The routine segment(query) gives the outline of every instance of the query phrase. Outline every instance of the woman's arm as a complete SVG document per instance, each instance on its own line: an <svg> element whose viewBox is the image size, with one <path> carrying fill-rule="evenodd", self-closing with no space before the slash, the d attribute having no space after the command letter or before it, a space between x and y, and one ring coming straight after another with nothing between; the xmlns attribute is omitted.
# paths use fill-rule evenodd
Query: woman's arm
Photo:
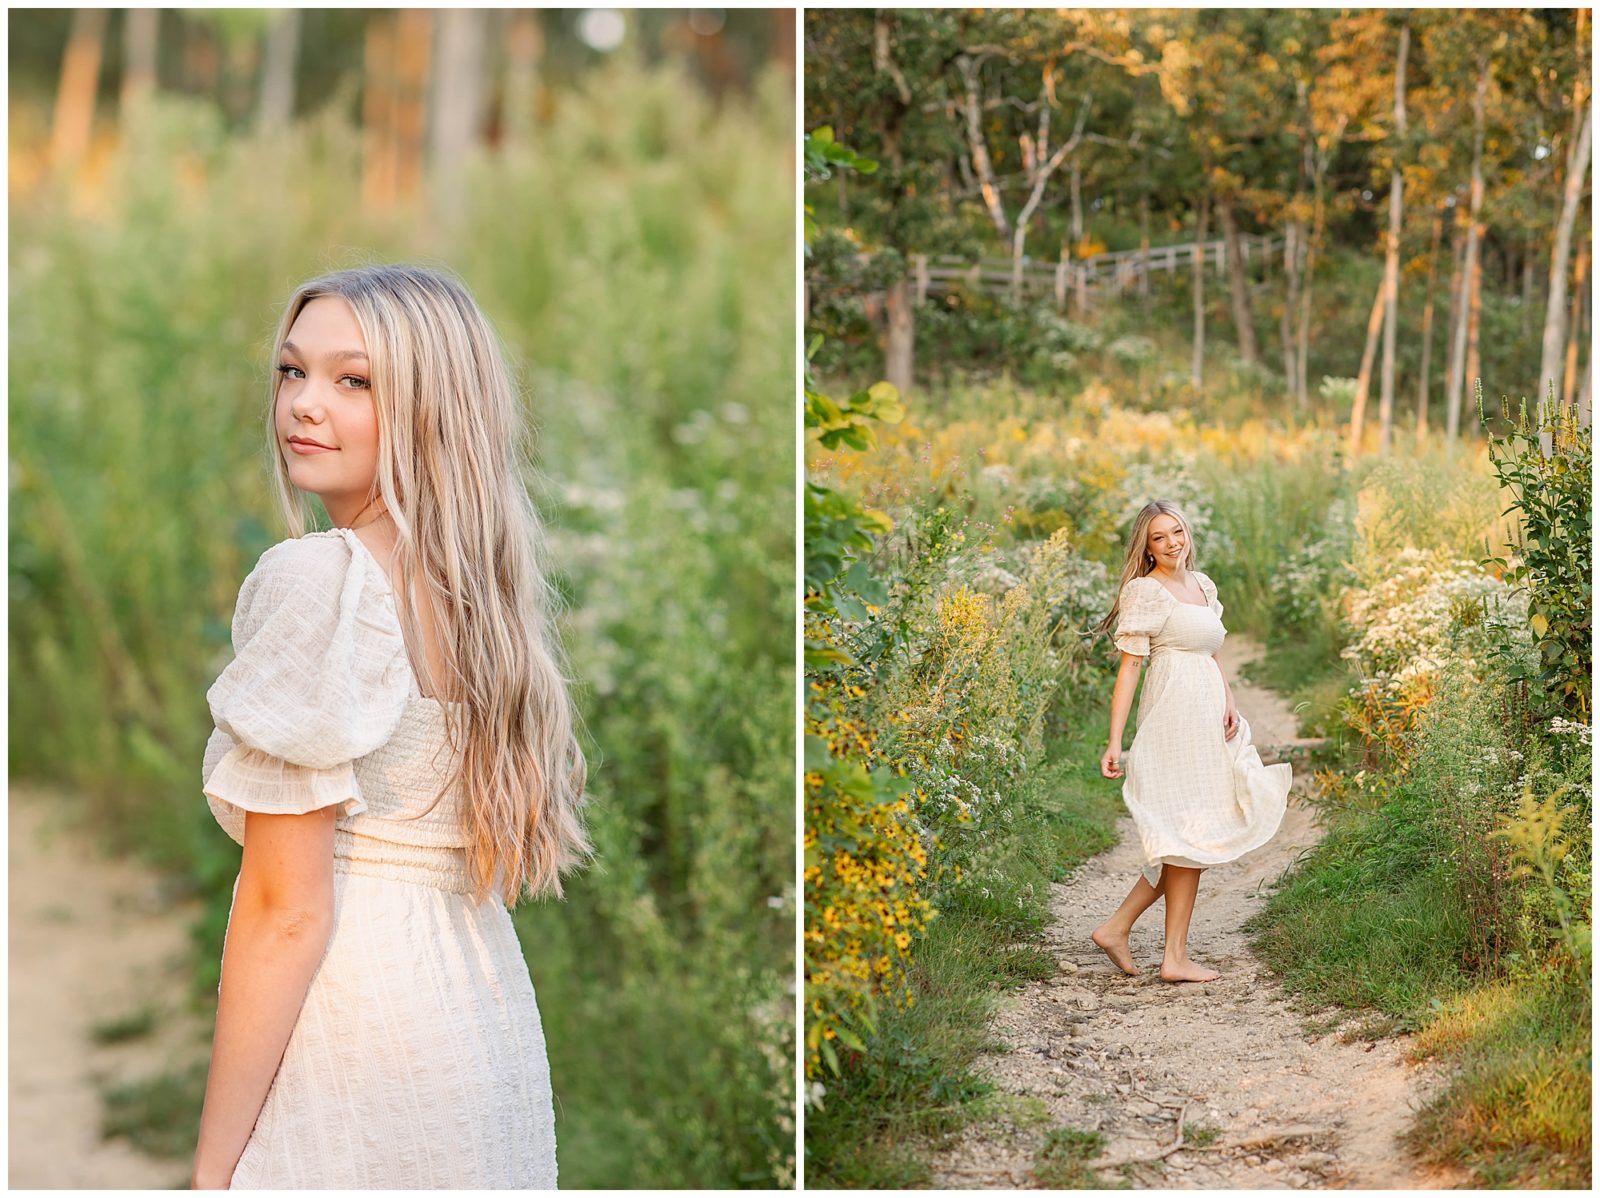
<svg viewBox="0 0 1600 1198"><path fill-rule="evenodd" d="M1223 682L1225 698L1224 731L1224 740L1230 740L1237 730L1237 711L1228 681L1221 661L1220 651L1211 658L1216 664Z"/></svg>
<svg viewBox="0 0 1600 1198"><path fill-rule="evenodd" d="M1122 652L1117 677L1113 688L1107 750L1102 759L1102 775L1108 778L1120 778L1123 774L1120 762L1122 750L1122 739L1145 658L1139 655Z"/></svg>
<svg viewBox="0 0 1600 1198"><path fill-rule="evenodd" d="M240 875L225 942L214 1041L191 1183L192 1188L226 1188L262 1108L312 979L327 948L333 925L333 840L338 807L330 806L303 815L274 815L248 812Z"/></svg>

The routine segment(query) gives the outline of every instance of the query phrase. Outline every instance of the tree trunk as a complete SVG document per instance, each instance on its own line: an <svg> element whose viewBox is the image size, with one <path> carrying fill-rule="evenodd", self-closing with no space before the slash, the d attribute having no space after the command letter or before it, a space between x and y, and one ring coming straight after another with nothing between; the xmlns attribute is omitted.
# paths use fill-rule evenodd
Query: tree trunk
<svg viewBox="0 0 1600 1198"><path fill-rule="evenodd" d="M973 167L977 177L980 193L987 211L1001 237L1011 237L1011 230L1004 210L982 127L982 106L977 61L967 54L957 55L955 64L963 82L963 100L964 130Z"/></svg>
<svg viewBox="0 0 1600 1198"><path fill-rule="evenodd" d="M418 193L422 183L428 88L432 56L433 14L429 9L398 9L397 54L398 97L394 112L396 124L397 195L401 201L412 200Z"/></svg>
<svg viewBox="0 0 1600 1198"><path fill-rule="evenodd" d="M286 8L275 13L267 30L257 117L257 130L263 132L278 129L288 124L293 115L296 71L301 16L300 9Z"/></svg>
<svg viewBox="0 0 1600 1198"><path fill-rule="evenodd" d="M1082 268L1082 248L1085 240L1081 188L1081 166L1075 159L1070 172L1071 218L1072 225L1073 256L1079 265L1076 275L1075 307L1080 320L1088 307L1087 284L1087 271Z"/></svg>
<svg viewBox="0 0 1600 1198"><path fill-rule="evenodd" d="M1589 261L1587 240L1580 240L1577 253L1572 303L1568 321L1568 335L1563 375L1564 385L1561 395L1563 405L1570 405L1575 393L1579 344L1582 331L1585 301L1588 297L1587 278Z"/></svg>
<svg viewBox="0 0 1600 1198"><path fill-rule="evenodd" d="M487 13L480 8L440 8L434 13L438 65L433 73L429 146L430 183L440 217L448 224L460 220L466 201L465 162L481 136L484 110L486 27Z"/></svg>
<svg viewBox="0 0 1600 1198"><path fill-rule="evenodd" d="M886 358L886 379L904 395L911 391L913 383L914 353L914 329L912 305L909 293L909 281L902 276L887 287L886 297L887 333Z"/></svg>
<svg viewBox="0 0 1600 1198"><path fill-rule="evenodd" d="M1067 158L1075 153L1082 140L1084 127L1092 102L1092 97L1086 94L1081 103L1075 131L1047 159L1043 158L1045 121L1041 121L1041 133L1038 156L1033 174L1031 191L1015 221L1012 237L1013 272L1012 279L1012 302L1020 302L1023 253L1028 226L1042 201L1049 180Z"/></svg>
<svg viewBox="0 0 1600 1198"><path fill-rule="evenodd" d="M1149 282L1150 260L1150 196L1147 189L1140 197L1140 265L1139 296L1142 301L1148 301L1150 293Z"/></svg>
<svg viewBox="0 0 1600 1198"><path fill-rule="evenodd" d="M1249 282L1243 258L1231 195L1219 194L1214 198L1224 237L1231 306L1240 356L1245 363L1252 365L1258 363L1259 357L1249 298Z"/></svg>
<svg viewBox="0 0 1600 1198"><path fill-rule="evenodd" d="M1421 351L1420 376L1417 394L1417 409L1415 430L1416 444L1419 451L1426 442L1428 415L1429 383L1435 300L1434 291L1437 274L1437 256L1442 239L1443 221L1443 206L1435 208L1425 288L1425 300L1421 334Z"/></svg>
<svg viewBox="0 0 1600 1198"><path fill-rule="evenodd" d="M1302 169L1310 169L1313 187L1313 211L1311 231L1306 240L1305 260L1301 276L1301 301L1297 342L1297 362L1299 374L1296 398L1300 410L1304 411L1309 405L1308 373L1309 343L1316 258L1326 232L1326 206L1325 183L1330 158L1342 135L1344 123L1341 119L1331 134L1327 151L1319 147L1314 133L1305 140Z"/></svg>
<svg viewBox="0 0 1600 1198"><path fill-rule="evenodd" d="M1458 436L1465 391L1468 385L1469 358L1474 371L1477 365L1475 353L1469 354L1469 342L1473 341L1468 328L1476 323L1473 315L1476 305L1480 232L1479 217L1484 189L1482 161L1485 132L1485 105L1489 72L1489 58L1485 55L1479 59L1479 76L1474 97L1474 134L1469 207L1463 273L1464 299L1461 316L1454 331L1451 364L1452 392L1447 398L1446 419L1447 453L1452 453Z"/></svg>
<svg viewBox="0 0 1600 1198"><path fill-rule="evenodd" d="M160 10L152 8L130 8L125 11L124 38L124 60L119 103L124 117L140 97L154 91L157 83L157 51L159 43L159 24Z"/></svg>
<svg viewBox="0 0 1600 1198"><path fill-rule="evenodd" d="M506 60L503 119L505 137L509 145L529 146L533 140L537 102L539 65L544 49L544 42L539 11L534 9L510 9L506 41ZM840 171L837 176L842 180L847 172Z"/></svg>
<svg viewBox="0 0 1600 1198"><path fill-rule="evenodd" d="M1578 423L1580 427L1589 428L1591 419L1591 391L1592 357L1585 364L1578 390Z"/></svg>
<svg viewBox="0 0 1600 1198"><path fill-rule="evenodd" d="M1350 454L1353 459L1361 454L1365 408L1370 390L1371 375L1378 344L1378 336L1385 307L1386 288L1380 283L1369 318L1366 334L1366 343L1357 378L1357 384L1352 408L1350 434Z"/></svg>
<svg viewBox="0 0 1600 1198"><path fill-rule="evenodd" d="M1568 160L1561 213L1557 225L1550 269L1546 316L1543 334L1538 394L1542 402L1550 387L1558 397L1564 393L1562 374L1565 336L1564 321L1567 303L1567 278L1573 230L1584 180L1587 176L1592 135L1592 101L1586 103L1581 132Z"/></svg>
<svg viewBox="0 0 1600 1198"><path fill-rule="evenodd" d="M396 96L393 72L395 56L395 25L392 17L382 15L368 17L365 28L362 110L362 200L365 208L383 210L394 202L397 185L397 169L395 135L395 114Z"/></svg>
<svg viewBox="0 0 1600 1198"><path fill-rule="evenodd" d="M1481 255L1467 278L1467 304L1466 395L1474 396L1481 381L1480 341L1480 328L1484 266ZM1479 223L1475 228L1480 247L1486 232L1486 224Z"/></svg>
<svg viewBox="0 0 1600 1198"><path fill-rule="evenodd" d="M1193 329L1191 371L1191 385L1197 392L1202 387L1205 338L1204 280L1206 265L1205 245L1208 229L1210 194L1208 189L1202 196L1197 218L1196 243L1193 267Z"/></svg>
<svg viewBox="0 0 1600 1198"><path fill-rule="evenodd" d="M1448 291L1449 301L1449 313L1446 326L1446 344L1444 402L1447 410L1456 391L1456 373L1453 356L1453 348L1464 309L1465 290L1463 285L1466 235L1459 219L1459 209L1451 208L1452 234L1452 273ZM1447 430L1450 423L1447 412L1446 420Z"/></svg>
<svg viewBox="0 0 1600 1198"><path fill-rule="evenodd" d="M1379 452L1384 455L1390 450L1395 392L1395 355L1399 286L1399 265L1403 210L1403 179L1399 157L1406 133L1405 87L1410 36L1409 23L1404 23L1401 28L1396 70L1394 107L1396 136L1395 157L1391 173L1389 228L1386 250L1384 287L1385 305L1379 412L1380 431Z"/></svg>
<svg viewBox="0 0 1600 1198"><path fill-rule="evenodd" d="M1522 337L1527 337L1531 332L1535 274L1533 244L1530 238L1524 240L1521 247L1521 297L1520 308Z"/></svg>
<svg viewBox="0 0 1600 1198"><path fill-rule="evenodd" d="M63 58L52 122L50 158L52 170L62 174L72 171L87 150L92 133L96 96L107 18L105 9L75 9Z"/></svg>
<svg viewBox="0 0 1600 1198"><path fill-rule="evenodd" d="M1299 254L1298 236L1299 222L1294 219L1285 223L1285 296L1280 323L1280 337L1282 346L1286 391L1293 395L1299 374L1295 358L1294 326L1294 314L1297 298L1297 270Z"/></svg>

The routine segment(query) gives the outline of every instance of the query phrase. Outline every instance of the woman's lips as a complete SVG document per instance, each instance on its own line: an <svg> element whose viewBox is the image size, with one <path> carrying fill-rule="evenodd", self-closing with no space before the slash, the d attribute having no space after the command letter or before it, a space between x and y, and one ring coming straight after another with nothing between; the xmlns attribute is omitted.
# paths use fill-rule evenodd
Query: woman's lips
<svg viewBox="0 0 1600 1198"><path fill-rule="evenodd" d="M318 454L326 452L334 452L332 448L300 441L292 440L288 442L289 446L294 452L304 455Z"/></svg>

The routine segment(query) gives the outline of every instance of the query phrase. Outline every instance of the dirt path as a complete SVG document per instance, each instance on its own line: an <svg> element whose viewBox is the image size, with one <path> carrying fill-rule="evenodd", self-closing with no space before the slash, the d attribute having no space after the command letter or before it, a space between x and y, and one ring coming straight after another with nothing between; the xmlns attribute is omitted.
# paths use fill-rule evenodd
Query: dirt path
<svg viewBox="0 0 1600 1198"><path fill-rule="evenodd" d="M1194 958L1223 972L1215 983L1172 986L1158 981L1163 906L1158 902L1135 926L1130 945L1143 976L1123 976L1091 942L1088 935L1123 899L1140 866L1137 834L1126 817L1119 825L1119 846L1083 864L1067 882L1053 887L1054 922L1046 935L1062 966L1060 975L1003 997L991 1028L1010 1050L984 1058L979 1067L997 1086L996 1118L971 1125L933 1156L933 1188L1024 1188L1044 1185L1034 1168L1053 1128L1101 1133L1103 1143L1089 1163L1106 1183L1148 1188L1443 1188L1459 1179L1415 1167L1395 1141L1417 1103L1440 1081L1432 1067L1406 1063L1404 1038L1343 1043L1335 1030L1314 1036L1248 948L1242 925L1262 904L1265 890L1319 835L1307 806L1294 794L1280 834L1260 851L1204 873L1189 942ZM1240 681L1240 668L1260 651L1250 639L1231 633L1223 653L1230 685L1265 761L1295 738L1295 719L1279 696ZM1122 1162L1155 1155L1174 1143L1180 1114L1190 1147L1154 1163L1123 1167Z"/></svg>
<svg viewBox="0 0 1600 1198"><path fill-rule="evenodd" d="M167 901L155 876L128 862L107 859L65 824L62 797L12 786L9 793L9 1184L11 1188L187 1188L189 1161L146 1157L122 1140L101 1140L101 1089L118 1082L146 1078L203 1057L209 1029L183 1004L189 987L191 907ZM115 1022L149 1029L113 1043L101 1043Z"/></svg>

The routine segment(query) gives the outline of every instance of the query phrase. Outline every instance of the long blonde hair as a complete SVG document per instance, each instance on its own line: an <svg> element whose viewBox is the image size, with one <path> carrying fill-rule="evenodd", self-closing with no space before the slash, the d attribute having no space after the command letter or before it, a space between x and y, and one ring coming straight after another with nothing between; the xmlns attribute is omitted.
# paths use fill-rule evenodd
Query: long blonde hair
<svg viewBox="0 0 1600 1198"><path fill-rule="evenodd" d="M1194 570L1195 554L1195 543L1190 523L1177 504L1169 500L1155 500L1146 504L1137 514L1126 546L1124 563L1116 587L1111 610L1094 629L1095 634L1108 633L1116 627L1122 591L1128 582L1151 573L1155 566L1154 558L1148 551L1149 526L1157 516L1164 514L1172 516L1178 520L1184 531L1186 548L1182 564L1187 569Z"/></svg>
<svg viewBox="0 0 1600 1198"><path fill-rule="evenodd" d="M375 265L337 271L301 284L281 317L272 348L274 364L297 316L314 297L339 296L348 302L365 338L380 447L371 500L381 497L398 530L393 560L396 609L407 645L424 644L413 600L413 580L421 578L438 629L454 708L443 703L447 732L459 764L448 785L459 785L476 900L497 889L509 907L526 893L562 895L561 876L592 852L580 817L587 767L575 733L576 720L559 644L551 624L558 598L542 567L542 525L521 477L529 433L503 348L480 309L461 283L437 271L410 265ZM277 494L291 535L300 536L313 521L310 498L293 486L273 422L279 373L273 371L267 420Z"/></svg>

